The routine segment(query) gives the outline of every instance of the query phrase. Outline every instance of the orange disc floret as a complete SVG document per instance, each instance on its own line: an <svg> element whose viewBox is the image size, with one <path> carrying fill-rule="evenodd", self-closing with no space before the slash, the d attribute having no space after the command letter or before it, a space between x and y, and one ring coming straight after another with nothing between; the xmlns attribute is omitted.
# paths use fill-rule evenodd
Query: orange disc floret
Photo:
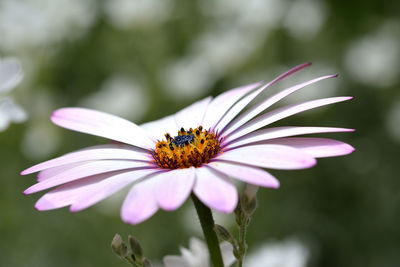
<svg viewBox="0 0 400 267"><path fill-rule="evenodd" d="M153 152L153 156L158 166L162 168L170 169L187 168L192 166L199 167L204 163L208 163L210 159L220 152L220 143L216 135L208 130L204 130L202 126L199 126L198 128L186 130L182 128L178 131L178 135L172 138L169 133L165 134L166 141L158 141Z"/></svg>

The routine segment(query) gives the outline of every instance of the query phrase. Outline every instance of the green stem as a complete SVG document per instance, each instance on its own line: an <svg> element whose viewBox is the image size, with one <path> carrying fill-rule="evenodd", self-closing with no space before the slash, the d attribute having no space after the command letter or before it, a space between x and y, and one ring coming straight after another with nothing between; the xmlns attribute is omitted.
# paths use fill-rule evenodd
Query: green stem
<svg viewBox="0 0 400 267"><path fill-rule="evenodd" d="M243 263L244 257L247 251L246 237L248 221L247 215L246 217L245 215L239 229L239 239L238 243L240 254L239 252L238 267L242 267Z"/></svg>
<svg viewBox="0 0 400 267"><path fill-rule="evenodd" d="M224 267L223 262L219 245L219 242L216 234L214 230L214 221L212 215L211 210L207 207L193 194L191 196L197 212L200 222L207 244L210 255L211 261L214 267Z"/></svg>

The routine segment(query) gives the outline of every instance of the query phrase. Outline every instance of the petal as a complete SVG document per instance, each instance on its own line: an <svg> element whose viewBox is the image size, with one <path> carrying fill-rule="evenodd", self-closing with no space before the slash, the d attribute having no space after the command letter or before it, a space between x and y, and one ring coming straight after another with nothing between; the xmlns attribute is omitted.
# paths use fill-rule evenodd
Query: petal
<svg viewBox="0 0 400 267"><path fill-rule="evenodd" d="M300 169L312 167L316 164L316 160L307 153L295 148L287 146L271 144L262 144L258 145L246 146L227 151L220 155L215 159L229 161L266 168L287 170L290 169Z"/></svg>
<svg viewBox="0 0 400 267"><path fill-rule="evenodd" d="M154 194L153 195L154 178L150 178L140 182L134 185L128 194L122 206L121 211L121 216L124 222L132 224L137 224L144 221L153 215L158 209L157 203Z"/></svg>
<svg viewBox="0 0 400 267"><path fill-rule="evenodd" d="M99 161L88 162L74 167L57 174L51 177L46 178L42 181L30 187L24 191L24 194L31 194L40 191L69 182L85 177L99 174L114 171L119 171L128 169L139 168L156 168L155 166L150 164L146 162L114 160L103 160Z"/></svg>
<svg viewBox="0 0 400 267"><path fill-rule="evenodd" d="M224 266L231 266L236 260L236 259L233 253L233 245L228 242L224 241L220 243L220 247L223 260Z"/></svg>
<svg viewBox="0 0 400 267"><path fill-rule="evenodd" d="M0 60L0 93L5 93L10 91L22 80L23 74L21 66L18 60L14 58L7 58L3 60Z"/></svg>
<svg viewBox="0 0 400 267"><path fill-rule="evenodd" d="M302 69L311 65L311 63L305 63L299 65L280 75L276 78L270 82L266 84L259 89L243 98L234 105L217 124L217 125L214 130L217 132L222 133L227 125L250 103L253 100L262 92L267 88L271 86L281 80L289 76Z"/></svg>
<svg viewBox="0 0 400 267"><path fill-rule="evenodd" d="M124 143L130 144L145 149L151 149L155 146L155 141L151 140L147 133L141 128L135 124L127 120L103 112L82 108L62 108L53 112L51 119L56 125L72 130L106 138Z"/></svg>
<svg viewBox="0 0 400 267"><path fill-rule="evenodd" d="M167 210L174 210L181 206L187 198L191 192L195 179L195 174L194 169L192 166L191 168L181 169L172 170L158 175L157 180L155 184L155 196L158 204L162 209Z"/></svg>
<svg viewBox="0 0 400 267"><path fill-rule="evenodd" d="M260 141L268 140L278 138L298 135L309 134L322 133L345 132L353 132L354 129L343 128L327 127L273 127L275 128L270 128L257 131L243 136L223 144L224 147L228 146L231 150L231 148L240 146Z"/></svg>
<svg viewBox="0 0 400 267"><path fill-rule="evenodd" d="M261 82L254 83L244 86L238 88L232 89L219 95L215 98L212 101L207 108L206 114L205 114L203 122L201 124L205 129L209 129L214 127L224 115L232 106L236 102L245 95L262 84Z"/></svg>
<svg viewBox="0 0 400 267"><path fill-rule="evenodd" d="M312 138L301 137L297 138L283 138L266 141L271 144L276 144L290 146L303 151L308 154L316 158L325 157L340 156L349 154L355 151L353 147L345 143L336 140L324 138Z"/></svg>
<svg viewBox="0 0 400 267"><path fill-rule="evenodd" d="M244 182L264 187L273 188L279 188L279 181L273 176L267 172L259 168L255 167L247 166L236 163L232 163L226 162L219 160L220 161L215 161L208 164L208 166L225 174L232 177L240 180Z"/></svg>
<svg viewBox="0 0 400 267"><path fill-rule="evenodd" d="M211 208L224 213L228 213L232 212L235 208L237 204L238 198L238 194L236 189L234 185L226 175L213 169L208 167L206 165L196 169L196 181L194 187L194 191L195 195L206 205Z"/></svg>
<svg viewBox="0 0 400 267"><path fill-rule="evenodd" d="M95 204L111 195L137 180L145 177L149 178L161 172L158 170L146 169L142 169L123 173L111 177L93 185L85 191L85 194L80 195L74 202L71 206L70 211L75 212L82 210Z"/></svg>
<svg viewBox="0 0 400 267"><path fill-rule="evenodd" d="M143 124L140 126L144 129L157 140L161 140L164 139L164 135L169 132L172 136L177 133L179 129L177 125L175 120L174 115L170 115L161 119Z"/></svg>
<svg viewBox="0 0 400 267"><path fill-rule="evenodd" d="M301 103L278 108L262 115L252 120L244 125L238 129L232 134L226 137L226 141L228 142L254 131L267 125L282 119L301 112L319 107L352 99L352 97L334 97L328 98L314 100Z"/></svg>
<svg viewBox="0 0 400 267"><path fill-rule="evenodd" d="M330 78L337 77L337 75L327 75L329 76L324 76L302 83L291 87L278 93L273 95L265 100L253 106L242 114L227 126L227 128L224 132L225 135L228 135L253 118L265 110L285 97L309 85L325 79Z"/></svg>
<svg viewBox="0 0 400 267"><path fill-rule="evenodd" d="M41 163L31 167L21 172L21 175L24 175L40 171L46 169L69 164L74 163L92 160L115 159L122 159L144 161L149 161L149 162L153 160L152 156L146 151L134 148L134 147L123 145L118 145L112 144L110 145L104 145L89 147L85 149L69 153L51 160L47 161Z"/></svg>
<svg viewBox="0 0 400 267"><path fill-rule="evenodd" d="M44 195L39 199L35 205L35 208L39 210L46 210L55 209L67 206L73 204L80 195L85 194L92 185L110 177L117 173L107 173L103 174L97 175L71 182L72 183L65 184L54 189Z"/></svg>
<svg viewBox="0 0 400 267"><path fill-rule="evenodd" d="M37 181L40 182L53 177L54 176L60 173L68 170L75 167L86 164L88 162L77 162L79 163L74 163L60 166L47 169L40 171L37 176Z"/></svg>
<svg viewBox="0 0 400 267"><path fill-rule="evenodd" d="M210 102L212 98L208 97L198 101L176 113L174 117L179 128L181 127L185 128L183 129L195 128L199 126L203 120L207 107Z"/></svg>

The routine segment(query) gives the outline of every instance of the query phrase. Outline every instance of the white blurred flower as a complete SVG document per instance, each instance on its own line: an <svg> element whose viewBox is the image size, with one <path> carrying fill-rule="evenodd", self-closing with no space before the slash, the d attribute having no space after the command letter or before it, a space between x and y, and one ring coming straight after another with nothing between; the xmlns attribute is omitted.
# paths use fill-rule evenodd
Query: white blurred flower
<svg viewBox="0 0 400 267"><path fill-rule="evenodd" d="M173 6L173 2L169 0L157 1L159 0L115 0L111 1L105 1L105 13L110 22L116 27L124 29L136 25L149 25L158 24L163 22L168 19L172 10Z"/></svg>
<svg viewBox="0 0 400 267"><path fill-rule="evenodd" d="M39 46L45 44L59 41L65 38L73 38L79 36L87 30L92 24L96 15L96 11L92 0L87 1L73 0L21 0L17 1L11 0L2 0L0 3L0 47L9 50L13 50L22 46Z"/></svg>
<svg viewBox="0 0 400 267"><path fill-rule="evenodd" d="M309 250L304 244L299 241L295 239L288 239L281 242L275 242L267 243L256 249L251 251L245 259L245 266L251 266L274 267L305 267L310 256Z"/></svg>
<svg viewBox="0 0 400 267"><path fill-rule="evenodd" d="M20 64L18 60L14 58L7 58L3 60L0 59L0 94L4 94L9 92L15 88L22 79L23 75L22 70ZM14 101L11 97L0 95L0 131L6 130L11 122L20 123L26 120L27 116L26 112L17 104Z"/></svg>
<svg viewBox="0 0 400 267"><path fill-rule="evenodd" d="M283 24L287 29L290 34L295 38L301 40L307 41L314 37L320 30L325 20L326 16L325 8L321 1L311 0L302 0L298 1L293 1L284 20Z"/></svg>
<svg viewBox="0 0 400 267"><path fill-rule="evenodd" d="M8 58L1 60L0 58L0 93L6 93L10 91L21 81L23 76L22 69L18 60L14 58Z"/></svg>
<svg viewBox="0 0 400 267"><path fill-rule="evenodd" d="M142 86L132 78L117 74L117 75L112 76L103 83L100 90L83 99L79 105L88 108L100 110L135 121L139 120L148 111L149 105L149 98L146 91L146 88Z"/></svg>
<svg viewBox="0 0 400 267"><path fill-rule="evenodd" d="M357 81L364 84L383 88L392 86L399 80L400 58L400 37L400 23L397 21L388 21L381 26L378 30L351 44L349 47L345 57L345 64L352 77Z"/></svg>
<svg viewBox="0 0 400 267"><path fill-rule="evenodd" d="M181 246L180 250L182 255L180 256L171 256L169 255L164 257L163 260L165 267L210 267L210 262L208 248L204 242L196 238L191 238L189 244L189 249L183 248ZM220 245L222 257L223 257L224 266L230 266L235 260L233 253L233 248L231 244L227 242L222 242Z"/></svg>

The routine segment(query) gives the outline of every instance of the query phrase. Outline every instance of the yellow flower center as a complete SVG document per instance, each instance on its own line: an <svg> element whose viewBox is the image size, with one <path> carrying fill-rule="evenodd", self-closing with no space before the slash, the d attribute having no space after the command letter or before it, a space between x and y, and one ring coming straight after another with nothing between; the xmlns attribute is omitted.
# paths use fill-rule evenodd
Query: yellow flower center
<svg viewBox="0 0 400 267"><path fill-rule="evenodd" d="M153 152L153 156L158 166L162 168L170 169L187 168L192 166L199 167L204 163L208 163L211 158L220 152L220 143L216 135L208 130L204 130L202 126L197 127L199 128L193 129L191 128L187 131L182 127L177 136L171 137L169 133L165 134L166 141L158 141L155 149Z"/></svg>

